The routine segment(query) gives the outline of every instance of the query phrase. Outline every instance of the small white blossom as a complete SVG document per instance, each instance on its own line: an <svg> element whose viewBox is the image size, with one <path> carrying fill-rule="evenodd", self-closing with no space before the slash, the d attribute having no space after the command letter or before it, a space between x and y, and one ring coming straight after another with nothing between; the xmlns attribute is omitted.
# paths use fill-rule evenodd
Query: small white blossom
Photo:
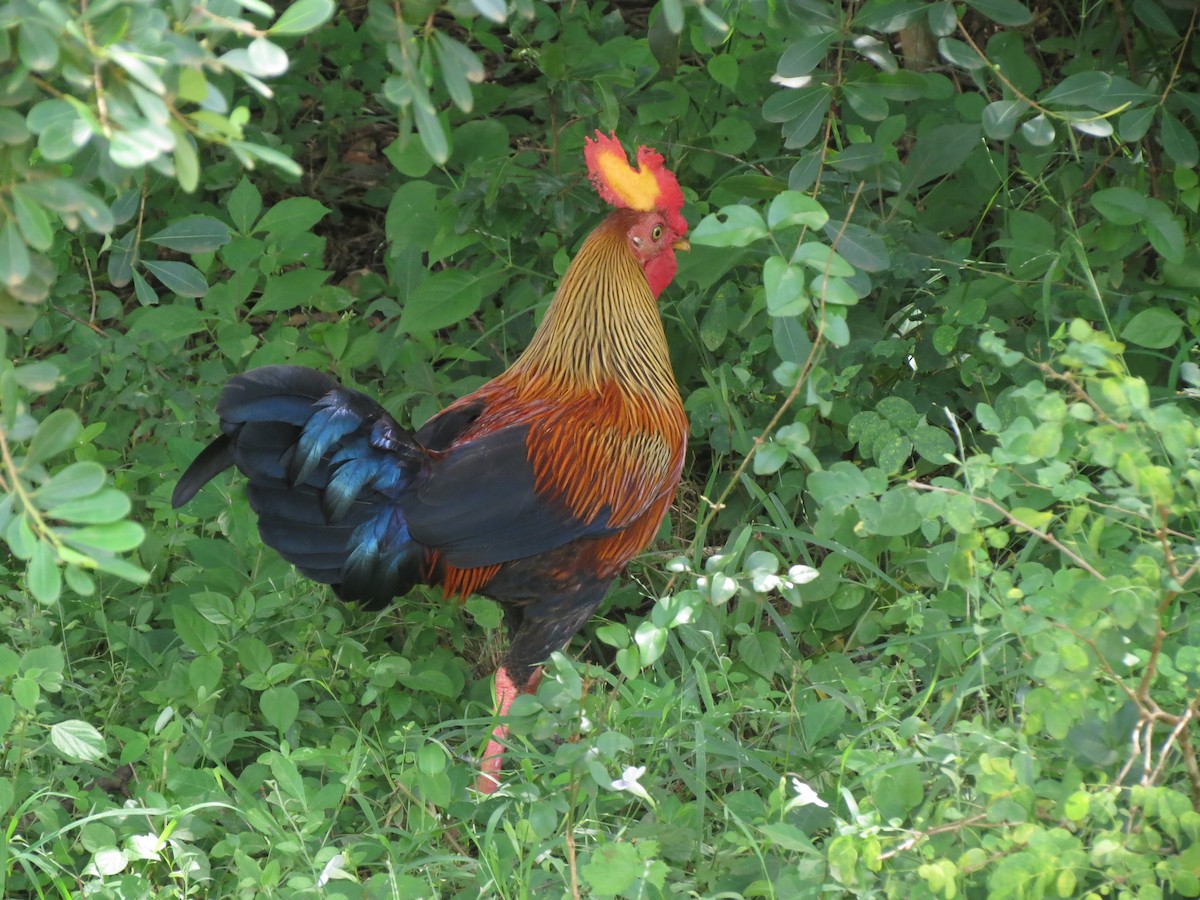
<svg viewBox="0 0 1200 900"><path fill-rule="evenodd" d="M791 582L797 585L809 583L819 577L820 572L816 569L805 565L793 565L788 572L788 577Z"/></svg>
<svg viewBox="0 0 1200 900"><path fill-rule="evenodd" d="M797 777L793 777L792 785L796 795L788 804L788 809L810 805L815 805L822 808L828 808L829 804L821 799L817 793L806 783Z"/></svg>
<svg viewBox="0 0 1200 900"><path fill-rule="evenodd" d="M618 791L629 792L653 805L653 800L643 786L640 785L639 780L646 771L646 767L639 767L631 766L624 769L621 777L612 782L612 788Z"/></svg>
<svg viewBox="0 0 1200 900"><path fill-rule="evenodd" d="M331 858L324 867L318 879L317 884L318 887L324 886L330 880L336 878L352 878L345 870L345 859L344 854L338 853Z"/></svg>
<svg viewBox="0 0 1200 900"><path fill-rule="evenodd" d="M807 86L812 82L812 75L792 77L786 77L775 74L771 76L770 81L786 88L794 89Z"/></svg>

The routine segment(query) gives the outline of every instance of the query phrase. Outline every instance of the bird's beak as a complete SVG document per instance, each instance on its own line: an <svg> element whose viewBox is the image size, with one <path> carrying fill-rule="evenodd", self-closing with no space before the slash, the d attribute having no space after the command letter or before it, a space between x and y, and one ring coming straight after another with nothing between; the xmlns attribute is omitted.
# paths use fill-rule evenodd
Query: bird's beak
<svg viewBox="0 0 1200 900"><path fill-rule="evenodd" d="M673 249L677 251L683 251L685 252L690 250L690 243L685 239L680 239L672 245Z"/></svg>

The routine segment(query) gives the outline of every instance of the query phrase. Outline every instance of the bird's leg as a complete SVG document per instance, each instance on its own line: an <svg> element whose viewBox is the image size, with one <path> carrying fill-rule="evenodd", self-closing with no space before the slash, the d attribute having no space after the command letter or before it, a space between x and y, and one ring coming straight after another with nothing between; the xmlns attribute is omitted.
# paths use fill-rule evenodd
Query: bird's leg
<svg viewBox="0 0 1200 900"><path fill-rule="evenodd" d="M476 791L485 795L493 793L499 786L499 776L502 766L505 749L504 742L508 734L508 726L502 723L494 729L481 761L481 772L476 783ZM517 686L506 667L501 666L495 674L496 714L500 719L506 716L514 700L522 693L534 694L541 679L543 671L541 667L534 668L522 688Z"/></svg>

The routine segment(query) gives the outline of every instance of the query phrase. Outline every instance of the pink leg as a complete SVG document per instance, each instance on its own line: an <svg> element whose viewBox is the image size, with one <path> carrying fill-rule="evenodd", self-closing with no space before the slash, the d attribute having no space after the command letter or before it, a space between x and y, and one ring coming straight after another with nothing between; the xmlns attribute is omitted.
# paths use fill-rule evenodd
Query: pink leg
<svg viewBox="0 0 1200 900"><path fill-rule="evenodd" d="M477 779L476 790L479 794L490 795L500 786L499 775L502 768L505 747L503 743L508 734L508 726L500 724L492 731L492 736L484 752L481 764L481 773ZM501 666L495 674L496 713L499 718L506 716L514 700L522 693L534 693L542 677L542 671L540 667L534 671L522 690L517 688L506 668Z"/></svg>

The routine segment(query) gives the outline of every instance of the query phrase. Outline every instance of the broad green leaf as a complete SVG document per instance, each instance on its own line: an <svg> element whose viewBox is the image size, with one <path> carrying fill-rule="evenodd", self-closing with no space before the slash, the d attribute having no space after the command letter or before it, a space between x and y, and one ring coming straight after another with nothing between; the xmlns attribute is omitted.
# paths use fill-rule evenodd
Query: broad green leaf
<svg viewBox="0 0 1200 900"><path fill-rule="evenodd" d="M1121 331L1121 338L1127 342L1151 349L1164 349L1177 344L1185 327L1181 318L1171 310L1153 306L1136 314Z"/></svg>
<svg viewBox="0 0 1200 900"><path fill-rule="evenodd" d="M781 193L772 200L768 212L767 219L768 227L772 230L794 225L800 225L810 228L819 228L824 226L829 219L828 213L820 203L808 195L788 190Z"/></svg>
<svg viewBox="0 0 1200 900"><path fill-rule="evenodd" d="M299 697L291 686L278 686L270 688L263 692L260 698L260 708L265 719L280 732L285 732L290 728L297 718L299 709Z"/></svg>
<svg viewBox="0 0 1200 900"><path fill-rule="evenodd" d="M87 526L73 530L63 529L62 535L69 544L87 552L93 550L115 553L126 552L135 548L143 541L145 534L143 527L129 520L115 523Z"/></svg>
<svg viewBox="0 0 1200 900"><path fill-rule="evenodd" d="M267 312L276 312L312 306L313 295L330 277L331 273L320 269L298 268L267 279L262 295L252 308L253 315L261 315Z"/></svg>
<svg viewBox="0 0 1200 900"><path fill-rule="evenodd" d="M26 124L25 118L12 109L0 109L0 144L11 146L17 146L30 139L31 133Z"/></svg>
<svg viewBox="0 0 1200 900"><path fill-rule="evenodd" d="M477 310L483 296L484 280L465 271L456 269L450 269L431 274L417 289L405 299L398 327L401 333L427 333L448 327L464 320Z"/></svg>
<svg viewBox="0 0 1200 900"><path fill-rule="evenodd" d="M944 37L938 40L938 49L941 56L950 64L969 71L981 69L987 65L987 60L965 43L954 38Z"/></svg>
<svg viewBox="0 0 1200 900"><path fill-rule="evenodd" d="M507 17L507 5L505 0L471 0L471 3L480 14L498 24L504 23Z"/></svg>
<svg viewBox="0 0 1200 900"><path fill-rule="evenodd" d="M1032 19L1032 13L1025 5L1017 0L966 0L967 4L977 10L985 16L1003 25L1016 27L1028 24Z"/></svg>
<svg viewBox="0 0 1200 900"><path fill-rule="evenodd" d="M285 10L268 30L272 35L298 35L312 32L330 19L336 10L334 0L298 0Z"/></svg>
<svg viewBox="0 0 1200 900"><path fill-rule="evenodd" d="M129 498L119 490L109 488L90 495L73 499L49 507L44 511L48 517L74 524L101 524L114 522L128 515L131 505Z"/></svg>
<svg viewBox="0 0 1200 900"><path fill-rule="evenodd" d="M232 222L239 233L246 235L251 234L255 223L262 209L262 202L261 195L256 187L244 175L236 187L230 192L226 205ZM303 228L298 230L307 230Z"/></svg>
<svg viewBox="0 0 1200 900"><path fill-rule="evenodd" d="M283 238L308 231L331 211L319 202L307 197L294 197L280 201L265 212L254 227L253 233L264 232L276 238Z"/></svg>
<svg viewBox="0 0 1200 900"><path fill-rule="evenodd" d="M61 576L54 548L47 541L38 541L29 560L26 571L26 579L30 594L42 605L52 605L58 600L61 590Z"/></svg>
<svg viewBox="0 0 1200 900"><path fill-rule="evenodd" d="M760 446L754 457L753 464L753 470L756 475L771 475L778 471L787 462L788 456L787 449L779 443L769 442Z"/></svg>
<svg viewBox="0 0 1200 900"><path fill-rule="evenodd" d="M623 893L630 888L642 873L644 865L633 845L628 843L606 843L600 845L592 854L590 860L581 867L581 873L584 879L598 896L614 896Z"/></svg>
<svg viewBox="0 0 1200 900"><path fill-rule="evenodd" d="M1176 264L1182 263L1187 245L1183 226L1177 217L1173 215L1168 207L1160 201L1152 201L1148 216L1143 226L1152 246L1166 261Z"/></svg>
<svg viewBox="0 0 1200 900"><path fill-rule="evenodd" d="M824 58L838 34L831 32L804 35L792 40L782 54L777 67L777 74L782 78L793 78L809 75Z"/></svg>
<svg viewBox="0 0 1200 900"><path fill-rule="evenodd" d="M37 489L35 495L39 503L46 508L55 504L86 497L97 492L103 485L107 475L100 463L88 460L73 463L50 476L50 480Z"/></svg>
<svg viewBox="0 0 1200 900"><path fill-rule="evenodd" d="M830 223L825 226L826 237L832 242L836 241L835 250L851 265L864 272L883 272L891 266L891 259L886 245L880 235L864 227L854 224Z"/></svg>
<svg viewBox="0 0 1200 900"><path fill-rule="evenodd" d="M855 269L844 259L825 244L814 241L809 241L798 246L790 261L794 265L802 265L818 272L840 277L852 277L855 273Z"/></svg>
<svg viewBox="0 0 1200 900"><path fill-rule="evenodd" d="M180 252L192 254L211 252L229 242L231 238L228 227L220 220L207 216L191 216L176 221L145 239L151 242Z"/></svg>
<svg viewBox="0 0 1200 900"><path fill-rule="evenodd" d="M990 138L998 140L1005 140L1012 136L1021 117L1030 107L1025 102L1016 100L999 100L991 103L985 108L982 114L982 123L985 134Z"/></svg>
<svg viewBox="0 0 1200 900"><path fill-rule="evenodd" d="M1118 225L1134 225L1140 223L1147 217L1149 210L1146 196L1142 193L1122 186L1095 191L1091 196L1091 203L1104 218Z"/></svg>
<svg viewBox="0 0 1200 900"><path fill-rule="evenodd" d="M27 464L41 463L66 450L77 442L82 431L82 424L74 411L67 409L57 409L49 414L39 425L29 445L26 457Z"/></svg>
<svg viewBox="0 0 1200 900"><path fill-rule="evenodd" d="M196 298L204 296L209 288L202 273L191 264L172 260L161 261L142 260L141 265L152 274L167 288L182 296Z"/></svg>
<svg viewBox="0 0 1200 900"><path fill-rule="evenodd" d="M981 126L966 124L940 126L922 134L910 153L905 167L902 192L906 192L957 171L972 153L981 147Z"/></svg>
<svg viewBox="0 0 1200 900"><path fill-rule="evenodd" d="M852 306L857 304L859 299L855 291L845 279L821 273L814 277L809 286L810 295L817 301L839 306Z"/></svg>
<svg viewBox="0 0 1200 900"><path fill-rule="evenodd" d="M1200 161L1200 149L1193 131L1182 124L1177 117L1168 110L1162 111L1160 138L1163 149L1176 165L1186 168L1195 168Z"/></svg>
<svg viewBox="0 0 1200 900"><path fill-rule="evenodd" d="M47 250L52 246L53 232L49 217L43 206L32 198L23 184L17 184L12 187L11 194L18 226L26 242L35 249L43 251Z"/></svg>
<svg viewBox="0 0 1200 900"><path fill-rule="evenodd" d="M698 244L718 247L745 246L768 235L768 230L760 213L751 207L740 204L724 207L717 213L706 216L696 227L692 236L692 241Z"/></svg>
<svg viewBox="0 0 1200 900"><path fill-rule="evenodd" d="M19 285L29 276L31 261L28 249L13 219L8 219L0 229L0 285L15 286Z"/></svg>
<svg viewBox="0 0 1200 900"><path fill-rule="evenodd" d="M805 288L805 275L801 268L790 265L782 257L772 256L766 262L763 269L763 277L768 313L773 316L796 316L809 307L810 300Z"/></svg>
<svg viewBox="0 0 1200 900"><path fill-rule="evenodd" d="M1036 147L1048 146L1054 141L1055 133L1053 125L1043 113L1021 124L1021 134L1030 144Z"/></svg>
<svg viewBox="0 0 1200 900"><path fill-rule="evenodd" d="M444 164L449 157L449 144L445 130L439 118L427 101L423 103L419 100L412 104L413 113L418 133L422 143L431 158L438 164Z"/></svg>
<svg viewBox="0 0 1200 900"><path fill-rule="evenodd" d="M651 665L661 657L666 645L667 629L661 628L650 621L643 621L638 627L634 635L634 641L639 649L640 663L643 667Z"/></svg>
<svg viewBox="0 0 1200 900"><path fill-rule="evenodd" d="M767 121L783 123L782 131L785 137L785 148L795 149L807 146L822 129L832 101L832 92L827 85L822 84L796 89L786 89L769 97L763 105L763 116Z"/></svg>
<svg viewBox="0 0 1200 900"><path fill-rule="evenodd" d="M93 726L82 720L72 719L57 723L50 728L51 742L63 755L71 759L87 762L93 762L105 757L107 752L103 735Z"/></svg>

